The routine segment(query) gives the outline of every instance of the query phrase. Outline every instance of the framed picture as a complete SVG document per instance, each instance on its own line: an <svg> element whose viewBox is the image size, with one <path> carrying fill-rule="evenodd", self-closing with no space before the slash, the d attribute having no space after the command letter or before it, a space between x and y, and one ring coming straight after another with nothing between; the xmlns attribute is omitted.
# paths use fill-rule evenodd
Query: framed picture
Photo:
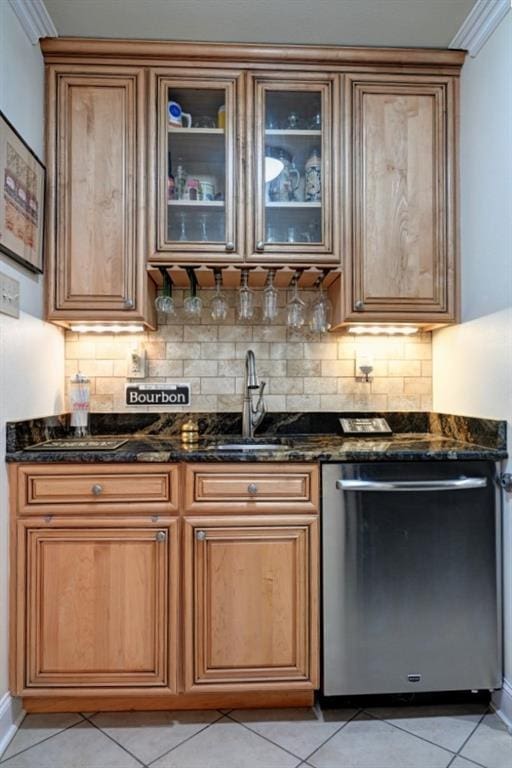
<svg viewBox="0 0 512 768"><path fill-rule="evenodd" d="M0 251L34 272L43 273L44 196L45 190L45 168L38 158L0 111L0 179L1 187L0 210Z"/></svg>

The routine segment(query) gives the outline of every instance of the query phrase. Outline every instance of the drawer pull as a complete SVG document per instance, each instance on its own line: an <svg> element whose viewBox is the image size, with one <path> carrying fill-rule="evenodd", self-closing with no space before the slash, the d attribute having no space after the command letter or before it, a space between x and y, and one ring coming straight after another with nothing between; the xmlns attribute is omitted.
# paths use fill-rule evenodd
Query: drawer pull
<svg viewBox="0 0 512 768"><path fill-rule="evenodd" d="M156 541L161 542L167 541L166 540L167 536L165 531L158 531L156 534Z"/></svg>
<svg viewBox="0 0 512 768"><path fill-rule="evenodd" d="M256 495L258 491L258 488L256 484L254 483L250 483L247 488L248 493L251 495Z"/></svg>
<svg viewBox="0 0 512 768"><path fill-rule="evenodd" d="M103 487L101 484L97 483L92 486L91 490L92 494L96 496L100 495L103 491Z"/></svg>
<svg viewBox="0 0 512 768"><path fill-rule="evenodd" d="M197 530L195 536L197 541L204 541L206 538L206 532L202 530Z"/></svg>

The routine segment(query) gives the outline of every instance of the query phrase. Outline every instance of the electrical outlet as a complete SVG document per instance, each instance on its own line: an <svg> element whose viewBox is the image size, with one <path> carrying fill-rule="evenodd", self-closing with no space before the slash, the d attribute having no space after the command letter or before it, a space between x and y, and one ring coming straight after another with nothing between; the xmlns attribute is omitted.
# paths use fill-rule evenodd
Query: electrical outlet
<svg viewBox="0 0 512 768"><path fill-rule="evenodd" d="M18 281L0 273L0 312L15 318L19 318L19 301L20 295L19 281Z"/></svg>
<svg viewBox="0 0 512 768"><path fill-rule="evenodd" d="M136 344L129 350L128 357L127 376L131 379L142 379L146 378L147 356L146 350L142 344Z"/></svg>

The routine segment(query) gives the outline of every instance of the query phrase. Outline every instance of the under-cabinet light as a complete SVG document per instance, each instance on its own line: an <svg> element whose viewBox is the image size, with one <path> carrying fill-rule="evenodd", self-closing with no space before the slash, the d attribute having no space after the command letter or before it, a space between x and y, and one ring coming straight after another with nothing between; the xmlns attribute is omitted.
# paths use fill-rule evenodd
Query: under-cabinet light
<svg viewBox="0 0 512 768"><path fill-rule="evenodd" d="M349 333L357 335L410 335L418 332L418 328L413 326L404 326L382 325L369 326L363 325L355 325L348 328Z"/></svg>
<svg viewBox="0 0 512 768"><path fill-rule="evenodd" d="M119 324L121 323L103 324L96 323L86 324L82 323L80 324L71 324L70 328L72 332L83 333L110 333L114 334L123 333L139 333L145 330L144 324Z"/></svg>

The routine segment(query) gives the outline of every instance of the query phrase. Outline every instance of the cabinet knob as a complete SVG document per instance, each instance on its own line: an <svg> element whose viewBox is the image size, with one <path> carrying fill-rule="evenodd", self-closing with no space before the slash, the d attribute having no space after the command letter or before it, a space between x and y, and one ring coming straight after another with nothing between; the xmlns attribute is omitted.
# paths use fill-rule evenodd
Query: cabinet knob
<svg viewBox="0 0 512 768"><path fill-rule="evenodd" d="M103 491L103 487L101 484L97 483L91 487L91 491L93 495L97 496L101 494Z"/></svg>
<svg viewBox="0 0 512 768"><path fill-rule="evenodd" d="M230 252L235 250L235 243L232 241L227 241L226 244L225 249L226 247L226 251L230 251Z"/></svg>
<svg viewBox="0 0 512 768"><path fill-rule="evenodd" d="M265 245L264 241L261 240L257 242L256 246L256 250L261 252L262 251L264 250Z"/></svg>
<svg viewBox="0 0 512 768"><path fill-rule="evenodd" d="M258 490L258 488L256 484L254 483L250 483L247 488L248 492L250 495L254 495L257 494Z"/></svg>
<svg viewBox="0 0 512 768"><path fill-rule="evenodd" d="M364 305L362 300L357 300L354 305L356 311L361 311L364 309Z"/></svg>
<svg viewBox="0 0 512 768"><path fill-rule="evenodd" d="M155 537L157 542L162 542L166 541L167 536L165 531L158 531Z"/></svg>
<svg viewBox="0 0 512 768"><path fill-rule="evenodd" d="M134 308L134 304L133 300L129 299L124 300L124 304L125 308L130 309Z"/></svg>
<svg viewBox="0 0 512 768"><path fill-rule="evenodd" d="M206 532L202 530L197 530L195 534L196 540L201 541L205 540L206 538Z"/></svg>

